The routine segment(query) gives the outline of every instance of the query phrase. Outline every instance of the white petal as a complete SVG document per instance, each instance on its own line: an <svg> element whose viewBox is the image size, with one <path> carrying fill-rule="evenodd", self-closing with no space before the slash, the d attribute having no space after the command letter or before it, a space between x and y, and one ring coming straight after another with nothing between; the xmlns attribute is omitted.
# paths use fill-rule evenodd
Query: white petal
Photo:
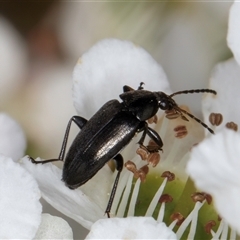
<svg viewBox="0 0 240 240"><path fill-rule="evenodd" d="M20 36L18 32L2 17L0 17L0 36L1 34L0 43L0 106L2 106L10 97L14 95L26 79L27 67L27 52L26 47L23 43L23 41Z"/></svg>
<svg viewBox="0 0 240 240"><path fill-rule="evenodd" d="M0 213L0 239L32 239L35 235L41 220L41 212L42 208L39 201L40 197L40 192L36 182L32 176L24 169L17 163L13 162L10 158L7 158L0 154Z"/></svg>
<svg viewBox="0 0 240 240"><path fill-rule="evenodd" d="M176 235L162 222L159 223L150 217L129 217L125 218L118 218L102 219L96 222L92 227L90 232L85 239L144 239L177 239Z"/></svg>
<svg viewBox="0 0 240 240"><path fill-rule="evenodd" d="M229 48L231 49L233 53L235 58L239 65L240 65L240 33L239 29L240 23L240 14L239 16L240 8L240 3L239 1L235 1L232 5L230 10L229 17L228 30L228 34L227 39Z"/></svg>
<svg viewBox="0 0 240 240"><path fill-rule="evenodd" d="M217 91L217 95L210 94L206 94L202 102L205 121L207 124L210 113L214 112L215 113L221 113L223 116L223 124L218 128L222 128L227 122L233 121L239 125L240 123L240 113L239 109L240 103L240 96L239 92L240 86L240 67L234 59L230 59L227 61L219 64L215 67L210 80L210 84L209 88L211 88Z"/></svg>
<svg viewBox="0 0 240 240"><path fill-rule="evenodd" d="M59 217L53 216L52 216L49 214L42 214L42 218L41 223L39 227L38 231L34 239L59 239L73 239L73 235L72 230L67 222L63 219Z"/></svg>
<svg viewBox="0 0 240 240"><path fill-rule="evenodd" d="M15 161L16 161L24 155L24 152L26 148L26 139L23 131L17 122L10 117L6 114L2 113L1 115L0 113L0 127L1 125L0 132L0 153L6 156L12 157L11 158Z"/></svg>
<svg viewBox="0 0 240 240"><path fill-rule="evenodd" d="M217 210L222 217L227 220L230 225L238 230L240 234L240 228L239 224L240 220L240 209L239 205L240 193L240 163L239 159L240 153L240 135L232 130L226 129L205 140L197 146L193 148L190 160L187 167L187 170L189 174L194 181L197 187L213 196Z"/></svg>
<svg viewBox="0 0 240 240"><path fill-rule="evenodd" d="M73 72L73 95L75 108L79 114L90 118L103 104L109 100L118 98L119 94L123 93L123 86L128 85L135 89L138 87L140 82L143 82L147 85L143 86L148 90L169 92L169 85L164 72L160 65L143 49L130 42L113 39L106 39L99 42L95 45L86 53L79 60Z"/></svg>
<svg viewBox="0 0 240 240"><path fill-rule="evenodd" d="M102 189L101 182L95 182L95 188L97 191L92 190L92 198L84 193L81 188L76 189L72 190L65 186L61 179L62 170L50 163L46 164L35 164L31 163L27 156L22 159L23 166L36 178L39 185L43 198L50 204L59 211L78 222L83 226L88 229L91 227L92 223L101 218L105 218L107 216L104 216L105 210L100 207L97 202L99 198L98 194L102 195L101 194ZM88 189L88 193L91 191ZM107 200L105 204L107 205Z"/></svg>

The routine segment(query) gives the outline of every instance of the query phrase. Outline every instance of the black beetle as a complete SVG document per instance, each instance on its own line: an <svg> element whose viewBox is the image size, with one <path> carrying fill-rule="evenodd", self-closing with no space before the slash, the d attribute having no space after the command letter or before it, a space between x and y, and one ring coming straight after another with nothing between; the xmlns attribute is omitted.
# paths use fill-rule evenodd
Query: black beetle
<svg viewBox="0 0 240 240"><path fill-rule="evenodd" d="M77 116L73 116L68 123L60 153L58 158L41 161L36 161L30 157L32 163L44 163L56 161L64 161L63 172L62 179L70 189L74 189L84 184L96 174L109 160L114 159L116 162L116 169L118 172L112 190L108 204L105 212L110 218L110 212L121 171L123 167L123 158L119 152L130 142L136 133L143 132L138 144L145 148L148 152L161 150L163 145L162 141L158 133L149 127L146 121L154 116L157 112L159 108L165 111L173 111L185 120L188 119L182 114L186 114L200 123L212 133L214 132L208 126L192 115L179 107L172 98L174 95L183 93L206 92L216 94L215 90L207 89L187 90L168 95L162 92L154 92L143 90L142 83L140 85L136 91L127 85L122 88L124 92L120 96L122 102L115 100L111 100L104 104L88 122L84 117ZM76 137L71 146L64 160L65 153L68 137L72 121L76 123L81 130ZM146 134L157 144L153 151L143 145Z"/></svg>

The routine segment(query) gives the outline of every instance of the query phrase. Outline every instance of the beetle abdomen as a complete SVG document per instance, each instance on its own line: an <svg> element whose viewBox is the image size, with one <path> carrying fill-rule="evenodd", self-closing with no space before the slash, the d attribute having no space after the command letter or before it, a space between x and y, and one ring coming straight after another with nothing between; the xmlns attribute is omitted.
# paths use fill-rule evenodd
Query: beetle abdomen
<svg viewBox="0 0 240 240"><path fill-rule="evenodd" d="M92 136L89 141L84 140L86 135L85 131L83 131L78 134L75 140L70 148L65 160L63 171L63 175L62 179L68 187L75 188L82 185L95 175L105 164L107 162L119 153L131 140L134 136L139 127L140 121L134 116L130 113L125 111L119 111L104 127L100 127L97 132L91 132ZM83 130L88 128L88 127L94 119L94 117L84 126Z"/></svg>

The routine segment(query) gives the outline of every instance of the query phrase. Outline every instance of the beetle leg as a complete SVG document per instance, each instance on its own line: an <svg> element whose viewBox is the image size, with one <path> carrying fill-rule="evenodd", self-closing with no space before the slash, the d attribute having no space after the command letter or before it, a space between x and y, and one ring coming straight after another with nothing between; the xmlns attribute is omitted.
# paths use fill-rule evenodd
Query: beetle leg
<svg viewBox="0 0 240 240"><path fill-rule="evenodd" d="M124 161L122 156L121 154L117 154L113 159L115 160L116 164L116 169L118 172L114 182L110 196L107 207L105 212L107 215L109 219L110 217L110 213L112 205L115 195L117 187L121 172L123 168Z"/></svg>
<svg viewBox="0 0 240 240"><path fill-rule="evenodd" d="M149 127L148 128L148 124L146 122L142 122L144 125L141 127L140 127L138 131L143 131L143 133L139 141L138 140L138 144L142 146L148 150L150 152L152 152L148 147L143 145L146 135L146 134L157 144L158 148L157 148L153 151L156 152L156 150L162 150L163 143L160 137L156 131Z"/></svg>
<svg viewBox="0 0 240 240"><path fill-rule="evenodd" d="M158 150L162 150L163 143L161 138L158 133L154 130L152 128L148 127L147 133L150 138L157 144L159 148Z"/></svg>
<svg viewBox="0 0 240 240"><path fill-rule="evenodd" d="M50 162L59 161L63 161L64 159L66 147L69 134L72 121L81 129L82 129L87 122L88 121L84 118L79 116L73 116L69 121L66 129L62 145L59 156L57 159L52 159L40 161L37 161L31 157L29 157L32 163L39 164L37 163L42 163L42 164Z"/></svg>

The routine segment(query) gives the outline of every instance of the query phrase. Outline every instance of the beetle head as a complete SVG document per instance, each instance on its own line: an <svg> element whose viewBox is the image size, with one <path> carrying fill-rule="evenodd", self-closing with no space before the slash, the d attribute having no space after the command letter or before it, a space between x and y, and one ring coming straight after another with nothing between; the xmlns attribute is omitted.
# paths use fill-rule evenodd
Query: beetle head
<svg viewBox="0 0 240 240"><path fill-rule="evenodd" d="M160 109L165 111L166 110L171 110L176 106L177 106L176 102L168 95L162 92L155 92L158 103L158 106Z"/></svg>

